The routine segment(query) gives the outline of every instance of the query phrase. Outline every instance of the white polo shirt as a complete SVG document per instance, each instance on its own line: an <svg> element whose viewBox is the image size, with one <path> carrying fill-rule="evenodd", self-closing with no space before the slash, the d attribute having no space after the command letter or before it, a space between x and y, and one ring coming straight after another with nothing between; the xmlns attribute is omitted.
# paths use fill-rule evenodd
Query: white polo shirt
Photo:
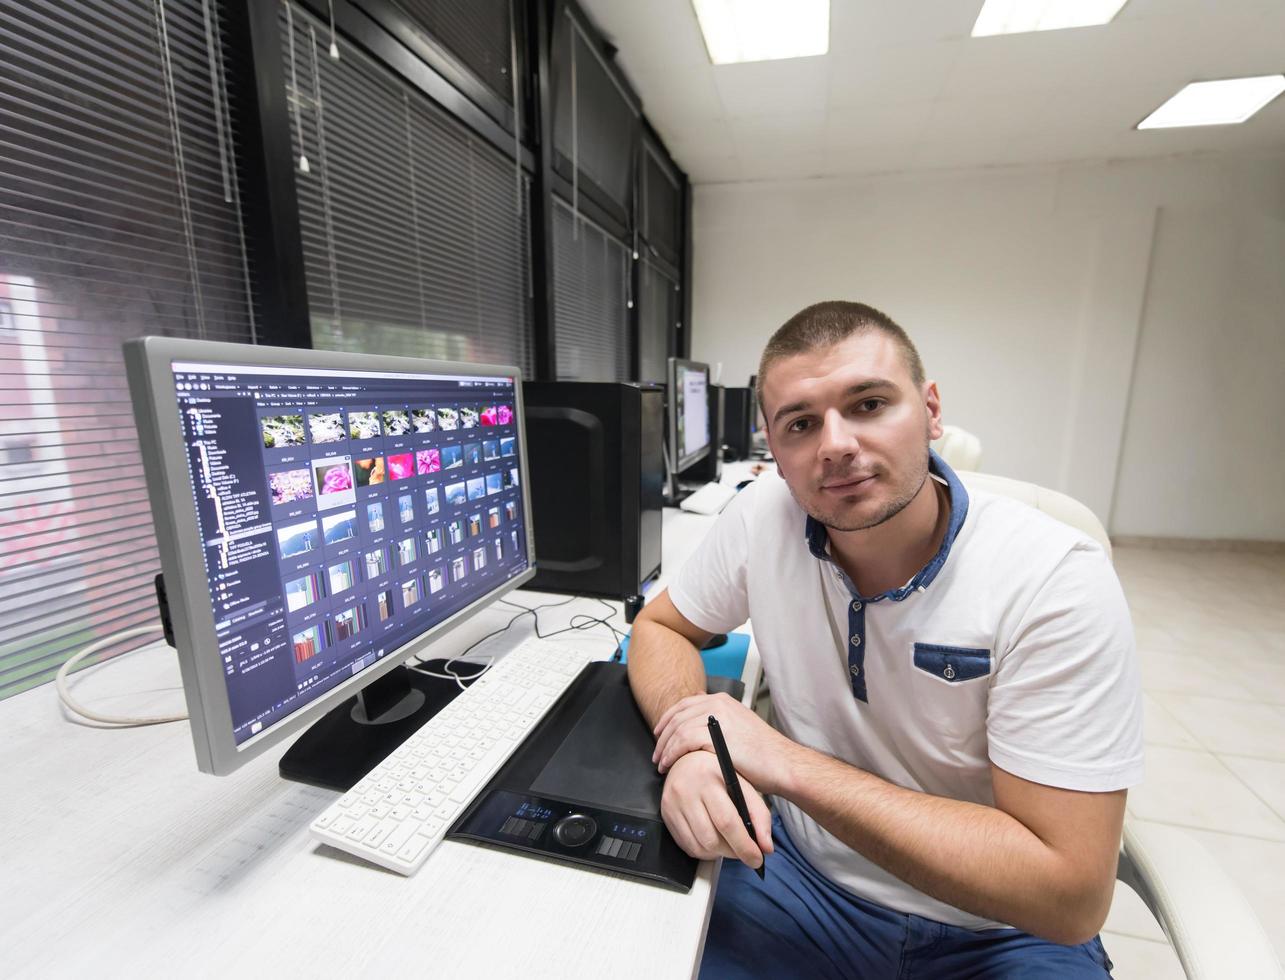
<svg viewBox="0 0 1285 980"><path fill-rule="evenodd" d="M689 621L708 632L728 632L749 620L770 686L777 726L788 737L913 791L994 806L989 765L1041 784L1081 791L1113 791L1140 783L1143 771L1141 694L1130 616L1119 582L1103 549L1083 534L1016 500L979 492L970 496L953 472L933 453L931 473L949 487L952 516L940 551L906 586L877 596L863 597L830 557L826 529L805 514L776 474L765 474L736 497L668 589L675 606ZM972 929L1003 927L927 896L850 849L787 800L775 801L789 836L817 869L852 893L889 908ZM946 850L961 843L944 829L939 846Z"/></svg>

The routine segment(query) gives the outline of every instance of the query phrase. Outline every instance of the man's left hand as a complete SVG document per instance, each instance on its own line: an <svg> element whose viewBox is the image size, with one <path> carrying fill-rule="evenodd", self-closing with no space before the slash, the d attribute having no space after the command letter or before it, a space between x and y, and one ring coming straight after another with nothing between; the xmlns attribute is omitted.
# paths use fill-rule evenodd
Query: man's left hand
<svg viewBox="0 0 1285 980"><path fill-rule="evenodd" d="M786 754L793 744L759 717L756 713L724 693L689 696L675 703L660 718L653 732L658 737L653 759L660 773L665 774L677 759L691 751L714 751L707 726L709 715L715 715L725 736L733 763L738 773L763 793L778 792L788 768Z"/></svg>

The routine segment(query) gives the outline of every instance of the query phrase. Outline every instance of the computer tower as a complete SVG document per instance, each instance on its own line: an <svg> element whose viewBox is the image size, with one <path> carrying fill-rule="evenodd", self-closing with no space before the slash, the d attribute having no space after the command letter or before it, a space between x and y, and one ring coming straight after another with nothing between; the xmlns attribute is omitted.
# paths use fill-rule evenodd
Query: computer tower
<svg viewBox="0 0 1285 980"><path fill-rule="evenodd" d="M753 446L752 439L756 423L757 407L753 388L727 387L724 393L724 425L722 443L727 449L726 459L731 460L742 460L750 458Z"/></svg>
<svg viewBox="0 0 1285 980"><path fill-rule="evenodd" d="M721 446L723 439L725 404L723 385L710 384L707 389L708 401L708 415L710 427L710 453L676 475L680 483L702 485L706 483L716 482L721 478L722 464Z"/></svg>
<svg viewBox="0 0 1285 980"><path fill-rule="evenodd" d="M527 382L523 385L537 576L525 587L540 591L596 595L620 599L642 593L643 586L660 573L664 470L663 441L665 387L657 383L560 382Z"/></svg>

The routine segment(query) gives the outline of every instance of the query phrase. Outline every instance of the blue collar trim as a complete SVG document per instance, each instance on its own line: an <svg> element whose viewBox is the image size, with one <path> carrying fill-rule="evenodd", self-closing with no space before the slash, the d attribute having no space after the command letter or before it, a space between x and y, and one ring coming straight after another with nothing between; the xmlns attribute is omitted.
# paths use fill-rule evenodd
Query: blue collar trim
<svg viewBox="0 0 1285 980"><path fill-rule="evenodd" d="M935 452L930 449L929 472L946 481L950 500L950 516L947 530L938 552L905 586L871 597L860 596L852 582L847 583L854 596L865 602L884 600L900 601L916 591L928 587L935 578L948 557L952 546L966 518L969 504L967 491L955 473ZM812 556L824 561L833 562L827 551L828 532L825 526L808 515L805 524L805 538Z"/></svg>

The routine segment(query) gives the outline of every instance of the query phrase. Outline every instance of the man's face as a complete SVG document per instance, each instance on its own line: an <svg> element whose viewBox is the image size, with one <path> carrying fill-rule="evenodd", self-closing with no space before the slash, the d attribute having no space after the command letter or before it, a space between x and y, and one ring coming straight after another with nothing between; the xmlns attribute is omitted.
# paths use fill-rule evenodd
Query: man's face
<svg viewBox="0 0 1285 980"><path fill-rule="evenodd" d="M851 531L873 527L893 517L913 499L928 475L928 442L941 434L940 405L935 382L916 387L898 345L881 331L873 330L854 335L830 347L781 359L771 364L762 383L768 442L781 473L798 504L815 519L836 530Z"/></svg>

